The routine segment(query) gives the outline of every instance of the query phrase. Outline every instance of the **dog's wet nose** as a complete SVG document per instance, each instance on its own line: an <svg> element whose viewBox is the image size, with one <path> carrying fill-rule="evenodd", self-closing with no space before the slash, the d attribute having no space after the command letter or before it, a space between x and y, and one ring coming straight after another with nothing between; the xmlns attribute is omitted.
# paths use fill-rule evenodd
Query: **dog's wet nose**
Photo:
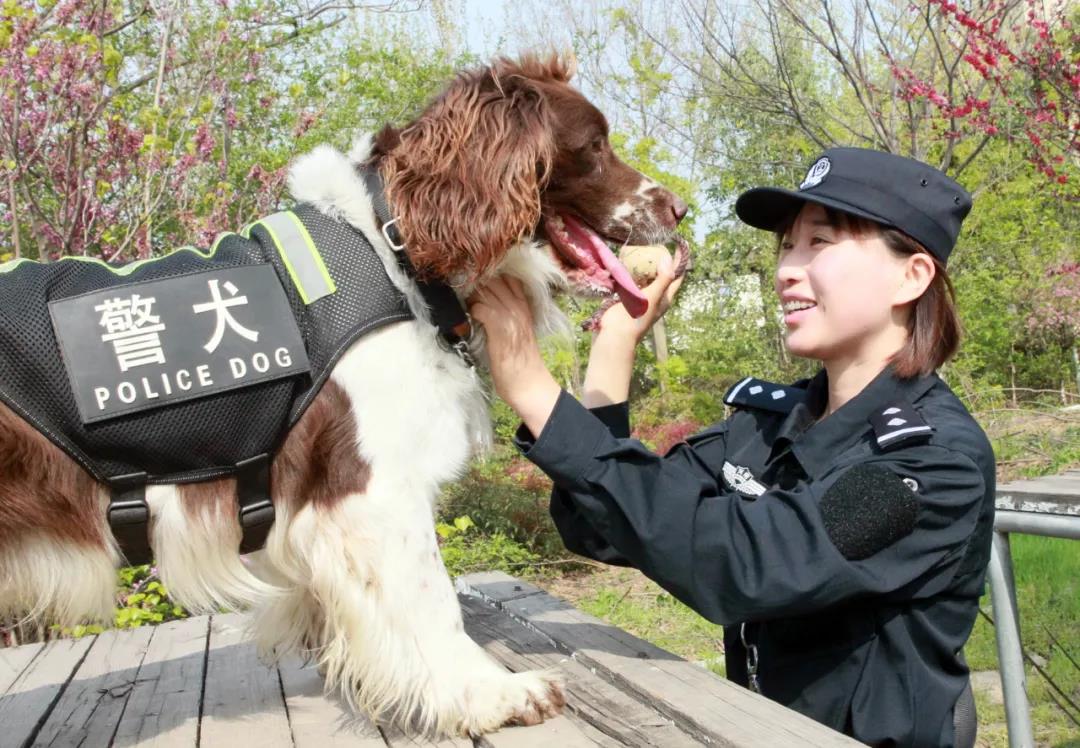
<svg viewBox="0 0 1080 748"><path fill-rule="evenodd" d="M673 200L671 205L671 209L677 223L683 219L688 211L688 205L681 199L677 196L673 196Z"/></svg>

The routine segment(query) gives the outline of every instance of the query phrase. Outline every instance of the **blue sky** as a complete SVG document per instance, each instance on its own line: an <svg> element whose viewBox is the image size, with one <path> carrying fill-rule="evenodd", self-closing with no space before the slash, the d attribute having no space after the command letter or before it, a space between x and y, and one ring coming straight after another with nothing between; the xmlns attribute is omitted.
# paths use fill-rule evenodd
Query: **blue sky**
<svg viewBox="0 0 1080 748"><path fill-rule="evenodd" d="M467 44L470 50L482 55L489 54L499 50L494 49L494 40L500 36L499 31L505 29L505 10L507 3L503 0L464 0L466 15Z"/></svg>

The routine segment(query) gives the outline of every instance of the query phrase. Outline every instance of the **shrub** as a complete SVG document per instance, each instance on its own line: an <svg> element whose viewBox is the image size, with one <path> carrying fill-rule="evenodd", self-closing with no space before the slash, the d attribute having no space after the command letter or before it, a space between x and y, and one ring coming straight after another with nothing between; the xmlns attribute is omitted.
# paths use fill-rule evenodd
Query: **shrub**
<svg viewBox="0 0 1080 748"><path fill-rule="evenodd" d="M502 445L496 447L487 459L473 463L463 477L443 490L439 506L440 517L445 521L464 516L469 517L481 535L490 537L501 535L544 557L556 557L566 554L548 513L548 500L551 488L551 481L511 447Z"/></svg>
<svg viewBox="0 0 1080 748"><path fill-rule="evenodd" d="M120 590L118 594L118 606L115 613L114 623L117 628L134 628L146 624L155 624L187 617L187 612L170 600L166 589L159 579L156 567L147 565L121 568L119 572Z"/></svg>
<svg viewBox="0 0 1080 748"><path fill-rule="evenodd" d="M438 523L436 527L444 563L450 574L454 576L479 571L499 570L518 575L541 559L522 544L516 542L500 532L489 535L481 534L468 516L459 516L451 523Z"/></svg>

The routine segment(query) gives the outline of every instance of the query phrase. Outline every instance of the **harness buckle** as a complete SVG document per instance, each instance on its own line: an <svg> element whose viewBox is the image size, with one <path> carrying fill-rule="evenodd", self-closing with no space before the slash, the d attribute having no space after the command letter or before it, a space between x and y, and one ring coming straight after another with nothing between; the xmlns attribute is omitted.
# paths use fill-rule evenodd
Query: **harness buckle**
<svg viewBox="0 0 1080 748"><path fill-rule="evenodd" d="M240 525L244 528L252 528L267 523L272 523L275 517L273 504L270 499L264 499L247 505L240 507L239 514Z"/></svg>
<svg viewBox="0 0 1080 748"><path fill-rule="evenodd" d="M271 475L269 454L264 453L239 462L236 466L238 509L238 518L242 531L240 553L248 553L261 549L264 545L275 518L270 483Z"/></svg>
<svg viewBox="0 0 1080 748"><path fill-rule="evenodd" d="M393 218L382 225L381 230L382 235L393 251L398 252L404 251L405 245L400 233L396 228L397 219ZM398 237L398 242L393 239L389 230L392 226L394 229L393 234Z"/></svg>
<svg viewBox="0 0 1080 748"><path fill-rule="evenodd" d="M113 500L107 508L107 520L109 525L113 527L120 526L126 526L143 524L149 521L150 513L148 505L144 497L127 499Z"/></svg>
<svg viewBox="0 0 1080 748"><path fill-rule="evenodd" d="M128 563L134 565L149 563L153 557L149 541L149 523L151 514L145 493L147 475L143 473L134 473L114 477L108 480L110 487L110 498L106 513L107 522L117 544Z"/></svg>

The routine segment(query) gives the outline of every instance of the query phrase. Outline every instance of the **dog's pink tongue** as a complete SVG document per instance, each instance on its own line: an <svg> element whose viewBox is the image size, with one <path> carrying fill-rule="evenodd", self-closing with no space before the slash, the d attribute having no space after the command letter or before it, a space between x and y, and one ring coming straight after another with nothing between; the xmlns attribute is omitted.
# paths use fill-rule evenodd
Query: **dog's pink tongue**
<svg viewBox="0 0 1080 748"><path fill-rule="evenodd" d="M586 226L569 216L562 216L568 228L587 238L591 248L600 263L611 275L616 293L630 315L635 318L642 316L648 308L648 301L636 285L628 271L602 239Z"/></svg>

